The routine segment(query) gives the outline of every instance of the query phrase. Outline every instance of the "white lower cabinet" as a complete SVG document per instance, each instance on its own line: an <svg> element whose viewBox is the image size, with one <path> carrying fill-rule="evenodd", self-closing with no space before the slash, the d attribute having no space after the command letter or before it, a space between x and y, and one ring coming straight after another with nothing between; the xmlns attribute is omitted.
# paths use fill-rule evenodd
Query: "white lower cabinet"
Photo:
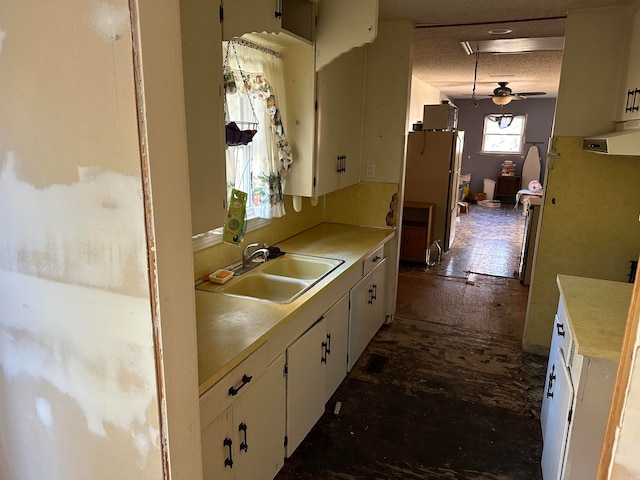
<svg viewBox="0 0 640 480"><path fill-rule="evenodd" d="M385 274L384 247L379 247L367 255L360 266L361 270L350 269L349 280L331 290L272 336L269 340L223 377L200 397L200 409L204 479L265 480L274 478L282 466L285 458L292 454L325 411L326 403L344 379L351 364L355 362L384 321ZM333 297L340 299L332 304Z"/></svg>
<svg viewBox="0 0 640 480"><path fill-rule="evenodd" d="M282 467L284 461L285 417L284 355L280 355L259 378L238 384L237 396L225 410L202 430L202 451L204 480L233 479L249 480L272 479Z"/></svg>
<svg viewBox="0 0 640 480"><path fill-rule="evenodd" d="M325 315L327 326L327 340L328 344L327 349L328 353L326 367L325 402L329 400L346 376L347 370L348 342L349 295L345 294Z"/></svg>
<svg viewBox="0 0 640 480"><path fill-rule="evenodd" d="M305 333L287 348L287 457L292 454L324 412L326 402L346 375L346 369L349 299L346 294Z"/></svg>
<svg viewBox="0 0 640 480"><path fill-rule="evenodd" d="M206 480L218 479L223 480L229 480L234 479L235 471L233 467L235 463L234 458L237 460L237 449L234 443L235 436L233 430L232 408L229 407L204 429L202 430L201 435L203 467L203 478Z"/></svg>
<svg viewBox="0 0 640 480"><path fill-rule="evenodd" d="M562 350L558 350L547 378L548 382L543 403L546 407L545 428L543 432L544 436L543 440L544 446L541 462L544 479L561 479L564 452L566 445L574 394L571 378Z"/></svg>
<svg viewBox="0 0 640 480"><path fill-rule="evenodd" d="M555 320L541 412L542 433L543 437L542 470L544 480L574 480L595 479L596 477L617 370L618 362L577 353L577 342L561 297Z"/></svg>
<svg viewBox="0 0 640 480"><path fill-rule="evenodd" d="M370 341L385 321L385 307L384 303L385 293L385 258L380 258L376 266L350 291L349 334L348 370L350 371Z"/></svg>

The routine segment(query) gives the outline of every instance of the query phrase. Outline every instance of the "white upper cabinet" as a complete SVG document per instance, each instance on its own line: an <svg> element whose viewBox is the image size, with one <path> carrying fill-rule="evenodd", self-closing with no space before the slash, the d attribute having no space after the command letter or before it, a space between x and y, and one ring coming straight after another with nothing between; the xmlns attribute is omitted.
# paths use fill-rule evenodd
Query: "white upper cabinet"
<svg viewBox="0 0 640 480"><path fill-rule="evenodd" d="M623 121L640 119L640 6L635 11L630 30L630 39L627 60L627 69L622 88L617 121Z"/></svg>
<svg viewBox="0 0 640 480"><path fill-rule="evenodd" d="M222 0L222 39L227 39L242 35L275 49L280 53L283 61L285 89L285 106L283 113L285 132L292 148L294 161L285 181L284 194L315 197L358 183L360 169L365 63L364 49L356 48L373 41L377 33L378 0L320 0L316 2L305 0Z"/></svg>
<svg viewBox="0 0 640 480"><path fill-rule="evenodd" d="M221 27L217 17L221 1L197 0L180 1L184 93L187 136L192 225L192 235L209 231L223 225L226 217L226 173L224 161L223 114L222 58Z"/></svg>
<svg viewBox="0 0 640 480"><path fill-rule="evenodd" d="M228 40L232 38L241 36L247 33L278 33L281 27L282 7L282 0L224 0L222 6L222 30L223 40Z"/></svg>
<svg viewBox="0 0 640 480"><path fill-rule="evenodd" d="M316 70L320 70L344 53L354 48L370 43L376 38L378 25L378 0L319 0L318 5L318 16L316 38Z"/></svg>
<svg viewBox="0 0 640 480"><path fill-rule="evenodd" d="M365 53L363 48L357 48L344 54L318 73L317 88L318 107L317 118L318 125L317 140L317 172L315 197L358 183L362 140L362 115L364 95L364 75Z"/></svg>
<svg viewBox="0 0 640 480"><path fill-rule="evenodd" d="M222 7L223 38L225 41L249 33L261 33L276 34L283 30L308 41L312 41L315 27L315 3L305 0L224 0Z"/></svg>

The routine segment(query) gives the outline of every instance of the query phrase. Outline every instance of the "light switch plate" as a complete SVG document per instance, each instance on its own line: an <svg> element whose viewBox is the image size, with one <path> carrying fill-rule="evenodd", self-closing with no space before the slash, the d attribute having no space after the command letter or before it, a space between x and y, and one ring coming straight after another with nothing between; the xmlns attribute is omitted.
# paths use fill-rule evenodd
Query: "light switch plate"
<svg viewBox="0 0 640 480"><path fill-rule="evenodd" d="M367 164L366 177L369 178L375 178L375 164Z"/></svg>

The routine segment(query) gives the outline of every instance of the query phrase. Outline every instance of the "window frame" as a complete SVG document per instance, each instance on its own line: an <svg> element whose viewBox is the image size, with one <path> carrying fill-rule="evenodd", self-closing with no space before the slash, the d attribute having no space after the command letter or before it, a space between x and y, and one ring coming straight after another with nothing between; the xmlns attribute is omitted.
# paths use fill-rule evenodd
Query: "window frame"
<svg viewBox="0 0 640 480"><path fill-rule="evenodd" d="M496 156L496 155L505 156L522 156L524 152L527 118L527 114L521 113L488 113L483 116L483 125L481 145L480 154ZM496 133L486 133L488 122L495 123L490 117L502 116L500 115L510 115L514 117L514 119L519 117L522 118L522 123L521 132L517 136L519 136L519 147L518 151L512 151L510 152L489 150L485 149L487 135L495 135ZM509 134L505 133L501 135L516 136L516 134Z"/></svg>
<svg viewBox="0 0 640 480"><path fill-rule="evenodd" d="M222 235L224 226L222 226L210 231L199 234L192 237L192 247L194 252L196 252L215 245L222 244ZM246 233L265 227L271 224L272 219L260 218L251 218L247 223Z"/></svg>

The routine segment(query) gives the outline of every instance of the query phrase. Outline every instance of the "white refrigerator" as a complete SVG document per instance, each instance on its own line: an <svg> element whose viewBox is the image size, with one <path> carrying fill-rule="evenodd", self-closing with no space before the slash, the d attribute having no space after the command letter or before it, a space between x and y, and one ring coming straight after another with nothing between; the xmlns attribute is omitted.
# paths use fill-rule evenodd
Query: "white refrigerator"
<svg viewBox="0 0 640 480"><path fill-rule="evenodd" d="M449 249L454 241L458 203L460 199L460 175L464 138L464 132L456 130L446 131L429 131L410 132L408 136L404 194L404 202L429 202L434 204L432 241L441 240L440 244L445 251Z"/></svg>

